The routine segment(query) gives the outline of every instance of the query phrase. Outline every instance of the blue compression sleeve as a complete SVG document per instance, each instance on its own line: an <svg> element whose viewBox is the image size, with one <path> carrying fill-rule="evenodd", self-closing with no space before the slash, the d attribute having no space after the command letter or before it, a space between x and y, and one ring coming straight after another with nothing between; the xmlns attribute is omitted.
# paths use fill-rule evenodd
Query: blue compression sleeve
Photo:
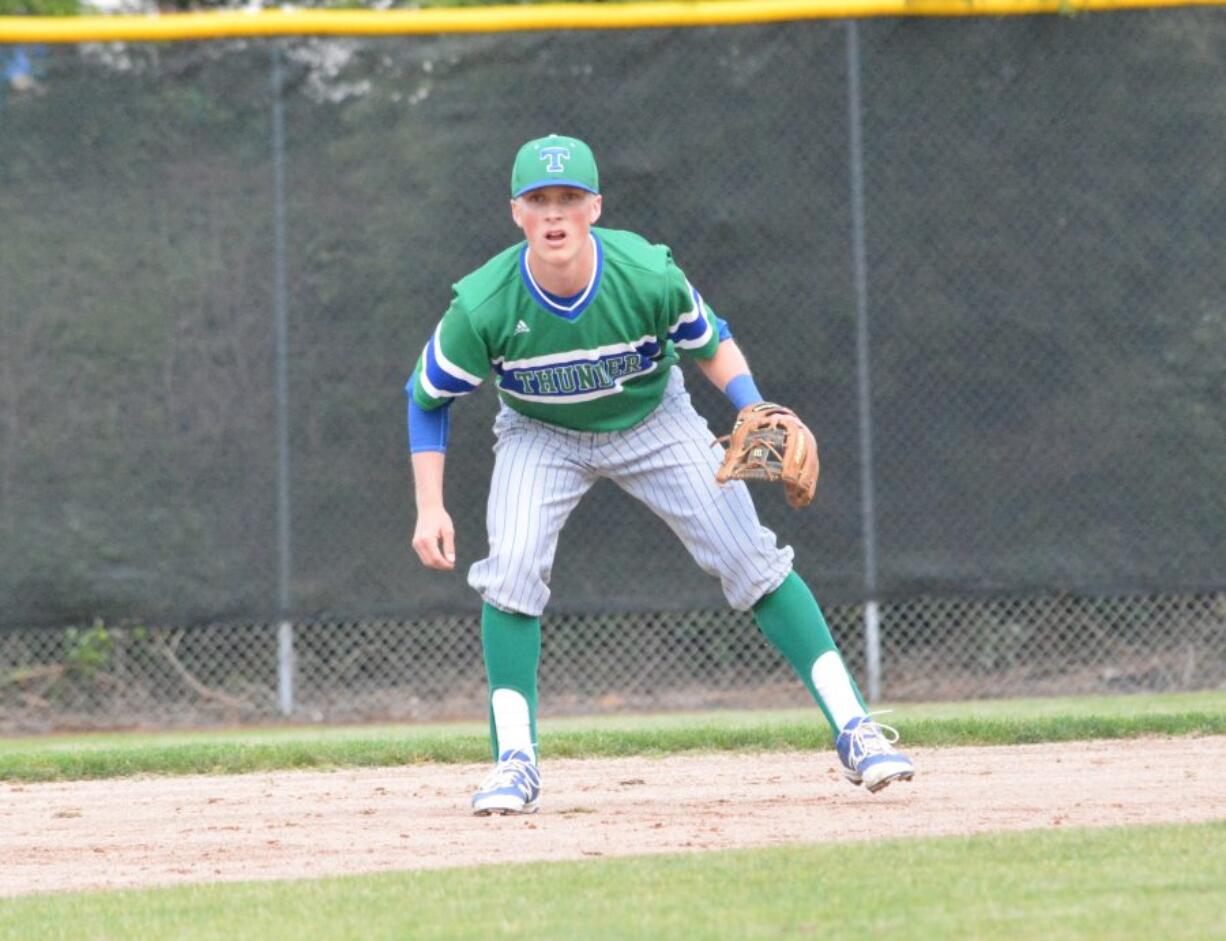
<svg viewBox="0 0 1226 941"><path fill-rule="evenodd" d="M449 435L449 424L450 402L437 409L428 411L422 408L416 403L413 393L413 381L411 377L406 386L408 401L407 421L410 453L416 453L426 451L446 452Z"/></svg>
<svg viewBox="0 0 1226 941"><path fill-rule="evenodd" d="M756 385L752 376L748 372L735 377L729 381L725 387L724 392L735 408L739 410L749 405L755 404L764 400Z"/></svg>
<svg viewBox="0 0 1226 941"><path fill-rule="evenodd" d="M733 335L729 324L717 315L715 315L715 321L718 333L719 339L721 343L729 339L733 339Z"/></svg>

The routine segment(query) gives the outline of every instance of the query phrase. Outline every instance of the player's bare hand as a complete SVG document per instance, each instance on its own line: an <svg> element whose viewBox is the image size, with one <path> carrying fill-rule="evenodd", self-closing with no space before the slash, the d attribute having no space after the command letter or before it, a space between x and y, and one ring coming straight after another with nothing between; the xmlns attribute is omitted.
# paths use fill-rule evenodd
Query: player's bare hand
<svg viewBox="0 0 1226 941"><path fill-rule="evenodd" d="M455 565L454 530L451 518L442 506L420 509L412 542L413 547L422 563L426 567L443 570L452 570Z"/></svg>

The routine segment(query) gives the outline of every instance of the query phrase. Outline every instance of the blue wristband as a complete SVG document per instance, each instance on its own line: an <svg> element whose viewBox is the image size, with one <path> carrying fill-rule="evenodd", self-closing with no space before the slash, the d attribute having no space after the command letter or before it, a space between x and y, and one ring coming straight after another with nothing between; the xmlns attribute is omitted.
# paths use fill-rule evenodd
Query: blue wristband
<svg viewBox="0 0 1226 941"><path fill-rule="evenodd" d="M408 400L407 421L410 453L416 453L426 451L446 452L449 435L449 422L450 402L434 410L423 409L416 403L413 393L413 379L411 378L406 386Z"/></svg>
<svg viewBox="0 0 1226 941"><path fill-rule="evenodd" d="M746 373L735 377L727 383L724 389L724 393L738 411L746 406L755 404L764 400L755 383L753 378L750 374Z"/></svg>

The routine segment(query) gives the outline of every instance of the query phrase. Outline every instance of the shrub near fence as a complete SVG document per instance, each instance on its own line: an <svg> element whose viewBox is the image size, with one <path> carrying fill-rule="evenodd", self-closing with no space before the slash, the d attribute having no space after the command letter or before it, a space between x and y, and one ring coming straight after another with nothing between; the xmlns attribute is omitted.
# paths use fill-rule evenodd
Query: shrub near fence
<svg viewBox="0 0 1226 941"><path fill-rule="evenodd" d="M884 606L883 694L891 700L908 700L1176 691L1221 687L1226 673L1226 595L1115 598L1023 597L986 600L926 598ZM0 632L0 733L35 732L70 727L186 726L276 721L283 716L276 625L205 625L187 631L98 624L88 627ZM543 716L638 711L803 706L808 700L784 660L764 641L747 615L719 610L654 615L566 616L545 619L541 683ZM297 625L293 719L311 722L483 719L485 691L478 620L470 616L407 622L391 620ZM865 676L861 608L835 605L826 612L853 672Z"/></svg>

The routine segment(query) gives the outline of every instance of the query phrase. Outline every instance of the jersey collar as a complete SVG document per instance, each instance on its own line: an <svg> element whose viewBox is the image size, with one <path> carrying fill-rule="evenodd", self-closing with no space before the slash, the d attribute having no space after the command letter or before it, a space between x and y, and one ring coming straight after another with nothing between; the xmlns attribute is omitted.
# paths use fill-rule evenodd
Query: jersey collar
<svg viewBox="0 0 1226 941"><path fill-rule="evenodd" d="M578 296L566 303L560 303L549 296L539 287L533 278L527 262L527 245L522 249L520 257L520 268L521 278L526 289L536 302L548 312L567 320L572 321L578 318L594 298L599 288L603 269L603 245L594 232L590 232L589 237L592 241L595 252L595 263L592 275L587 286Z"/></svg>

